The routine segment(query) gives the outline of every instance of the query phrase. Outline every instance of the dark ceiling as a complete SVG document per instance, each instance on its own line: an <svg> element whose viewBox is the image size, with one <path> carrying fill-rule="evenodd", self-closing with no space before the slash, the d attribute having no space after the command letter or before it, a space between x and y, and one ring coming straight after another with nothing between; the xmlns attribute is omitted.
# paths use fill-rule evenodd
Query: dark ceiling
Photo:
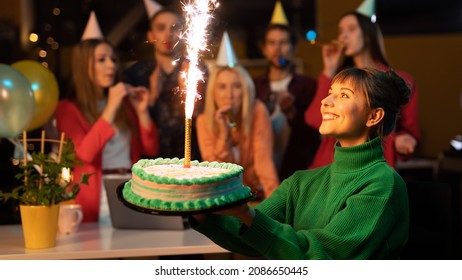
<svg viewBox="0 0 462 280"><path fill-rule="evenodd" d="M146 51L145 34L148 24L148 19L143 14L144 7L143 0L34 0L35 24L35 32L39 34L42 39L51 37L62 46L70 46L79 41L91 11L95 11L102 30L105 35L113 33L118 22L138 6L138 20L122 39L117 42L117 47L122 55L122 59L132 60L136 59ZM441 0L437 1L429 0L377 0L377 16L384 34L413 34L462 32L462 0ZM249 57L260 56L257 41L261 36L271 16L275 0L220 0L220 6L214 13L215 17L212 28L217 36L221 36L222 30L239 31L247 43L247 52ZM315 8L316 0L281 0L282 4L290 22L302 35L309 29L316 29ZM11 34L17 27L9 28L0 18L0 39ZM180 0L156 0L164 6L174 5L181 11ZM59 8L60 15L53 15L53 8ZM47 42L43 41L39 43L46 47Z"/></svg>
<svg viewBox="0 0 462 280"><path fill-rule="evenodd" d="M62 44L73 44L78 41L91 10L95 11L103 32L107 34L127 12L137 5L142 5L143 0L36 0L36 20L37 32L43 31L45 24L52 24L56 35ZM462 0L440 0L436 2L432 0L377 0L377 14L382 28L385 34L431 33L444 32L462 32ZM214 28L223 29L244 28L249 31L263 29L270 19L275 1L263 0L220 0L220 6L215 12ZM281 0L287 15L292 24L301 32L315 28L315 6L316 0ZM143 37L147 24L147 18L143 18L125 40L132 40L139 36ZM158 0L157 2L163 5L172 5L180 8L180 0ZM53 16L51 12L54 7L59 7L61 11L59 17Z"/></svg>

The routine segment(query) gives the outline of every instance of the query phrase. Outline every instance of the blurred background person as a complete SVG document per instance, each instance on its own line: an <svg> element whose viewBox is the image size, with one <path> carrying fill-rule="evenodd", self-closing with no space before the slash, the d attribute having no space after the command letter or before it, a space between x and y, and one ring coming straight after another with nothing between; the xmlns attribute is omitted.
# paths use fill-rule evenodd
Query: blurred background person
<svg viewBox="0 0 462 280"><path fill-rule="evenodd" d="M211 70L210 77L205 99L205 109L203 114L199 115L197 119L198 141L203 160L208 161L229 162L239 164L244 168L243 183L257 193L258 201L271 194L279 184L279 180L273 160L273 137L269 115L263 103L255 98L255 90L253 82L249 74L238 62L226 31L223 36L215 66Z"/></svg>
<svg viewBox="0 0 462 280"><path fill-rule="evenodd" d="M181 73L187 63L184 46L178 37L183 28L183 19L181 13L171 7L165 7L156 11L150 18L150 26L146 34L147 42L153 45L154 60L138 61L123 72L123 81L133 85L140 85L149 88L149 112L150 116L157 126L159 135L159 157L168 158L184 158L185 117L184 112L185 95L181 92L184 82L181 77ZM193 119L191 143L191 159L200 160L200 154L196 139L196 127L195 123L196 117L202 110L202 101L198 100L195 105ZM198 81L198 93L203 95L206 85L205 81ZM206 72L205 64L201 64L202 70Z"/></svg>
<svg viewBox="0 0 462 280"><path fill-rule="evenodd" d="M158 136L156 127L148 115L148 89L140 86L136 87L117 81L119 67L117 57L111 45L103 39L84 39L74 47L72 58L72 89L65 100L60 101L55 112L58 132L62 132L74 142L77 158L83 165L76 165L73 174L73 181L78 182L82 174L93 174L89 179L89 184L81 187L76 199L77 203L81 204L84 216L84 222L109 221L109 214L102 179L103 174L125 174L130 172L133 163L140 159L141 153L154 156L158 153Z"/></svg>
<svg viewBox="0 0 462 280"><path fill-rule="evenodd" d="M385 71L392 68L386 57L383 39L380 28L371 18L374 13L372 9L367 15L356 11L345 13L340 19L338 25L338 39L331 44L324 45L322 51L324 67L318 79L318 86L315 99L305 113L305 121L314 128L318 128L322 121L318 106L321 100L326 96L333 77L339 70L354 66L362 68L366 67L379 69ZM396 130L384 140L385 159L394 168L398 159L404 160L410 157L416 150L420 136L420 132L418 112L418 94L414 79L405 72L396 70L398 74L408 83L411 89L411 100L403 109L397 121ZM326 165L332 162L333 157L335 138L324 137L313 161L310 168L314 168Z"/></svg>
<svg viewBox="0 0 462 280"><path fill-rule="evenodd" d="M280 2L278 1L273 12L273 16L270 24L266 30L262 51L268 62L268 66L265 74L254 79L257 98L264 102L271 116L272 126L274 137L274 157L280 180L287 178L297 170L304 170L312 161L320 142L320 136L318 130L307 125L304 120L304 113L314 97L316 90L316 81L309 76L298 74L295 70L294 54L298 39L296 34L291 30Z"/></svg>

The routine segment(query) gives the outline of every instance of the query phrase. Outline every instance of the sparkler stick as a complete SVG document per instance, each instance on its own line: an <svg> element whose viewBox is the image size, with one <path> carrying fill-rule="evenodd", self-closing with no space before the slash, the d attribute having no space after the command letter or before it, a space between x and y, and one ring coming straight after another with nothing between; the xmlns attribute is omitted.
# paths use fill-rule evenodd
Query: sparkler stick
<svg viewBox="0 0 462 280"><path fill-rule="evenodd" d="M189 66L186 75L185 83L186 85L185 119L185 149L184 168L190 168L191 153L190 149L191 145L191 127L194 104L197 94L197 85L199 80L202 80L203 75L198 66L199 64L200 52L206 50L206 38L208 34L207 28L211 17L211 13L218 5L217 1L213 0L195 0L194 3L183 4L183 9L186 15L186 27L185 36L187 57L189 61Z"/></svg>
<svg viewBox="0 0 462 280"><path fill-rule="evenodd" d="M185 118L185 150L184 167L186 168L190 168L191 150L191 143L190 138L191 140L192 123L192 119L190 118Z"/></svg>

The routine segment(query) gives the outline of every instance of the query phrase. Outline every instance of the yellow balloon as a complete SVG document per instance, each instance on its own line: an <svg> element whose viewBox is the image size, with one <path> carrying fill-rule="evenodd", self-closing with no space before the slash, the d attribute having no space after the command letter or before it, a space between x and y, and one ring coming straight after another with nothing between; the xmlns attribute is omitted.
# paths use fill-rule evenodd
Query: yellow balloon
<svg viewBox="0 0 462 280"><path fill-rule="evenodd" d="M23 60L10 65L23 74L30 83L32 89L34 94L35 104L35 113L27 129L27 131L33 130L46 124L47 122L53 114L59 99L59 89L57 81L53 73L47 68L38 62L31 60Z"/></svg>

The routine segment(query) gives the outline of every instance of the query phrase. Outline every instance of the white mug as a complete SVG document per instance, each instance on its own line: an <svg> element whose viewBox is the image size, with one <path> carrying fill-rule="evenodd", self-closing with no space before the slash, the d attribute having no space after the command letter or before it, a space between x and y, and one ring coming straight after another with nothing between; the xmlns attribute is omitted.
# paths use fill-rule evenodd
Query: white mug
<svg viewBox="0 0 462 280"><path fill-rule="evenodd" d="M83 217L83 213L81 207L81 205L77 204L61 204L59 211L58 228L58 232L68 234L75 233L78 229L79 225L82 221Z"/></svg>

